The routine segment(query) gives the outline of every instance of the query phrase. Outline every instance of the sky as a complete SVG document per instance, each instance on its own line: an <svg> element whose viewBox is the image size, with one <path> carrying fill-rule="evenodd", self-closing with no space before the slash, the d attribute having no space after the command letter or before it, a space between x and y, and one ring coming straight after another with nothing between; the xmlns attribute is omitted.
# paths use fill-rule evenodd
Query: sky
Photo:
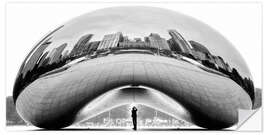
<svg viewBox="0 0 270 135"><path fill-rule="evenodd" d="M218 4L208 3L210 4L200 3L195 4L189 3L165 3L148 3L150 4L142 3L132 3L114 4L110 3L96 4L91 3L89 4L64 4L50 3L42 4L20 3L11 3L7 5L7 19L6 44L7 48L6 52L7 68L7 74L6 78L7 86L6 94L11 96L14 82L17 73L23 60L37 42L49 32L73 18L92 11L106 7L117 6L147 6L158 7L175 11L190 16L207 24L216 30L232 43L246 61L254 80L255 86L261 88L261 11L261 6L255 3L237 4ZM167 25L166 20L159 19L154 21L161 22L158 24ZM108 25L109 19L101 25L100 26ZM117 30L117 27L113 27L111 31ZM133 18L129 18L135 21L140 21ZM147 19L150 20L155 17L151 17ZM142 15L140 11L137 15ZM234 57L238 56L231 56L229 53L228 56ZM129 14L128 13L121 13L123 14ZM98 14L96 18L98 20Z"/></svg>

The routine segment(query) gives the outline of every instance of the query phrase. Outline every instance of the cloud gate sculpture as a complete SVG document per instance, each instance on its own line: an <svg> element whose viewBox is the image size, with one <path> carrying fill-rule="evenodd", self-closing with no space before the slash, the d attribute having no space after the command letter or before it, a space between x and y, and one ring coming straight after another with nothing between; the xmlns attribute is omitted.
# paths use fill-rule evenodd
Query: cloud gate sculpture
<svg viewBox="0 0 270 135"><path fill-rule="evenodd" d="M50 129L58 129L63 128L97 115L105 111L121 105L136 103L152 107L168 114L176 118L183 119L198 126L209 129L221 129L230 127L238 122L238 109L252 109L254 98L254 87L250 72L243 59L235 48L220 34L205 24L193 18L168 10L150 7L113 7L99 10L77 17L47 34L42 40L38 42L25 59L20 68L14 86L13 97L18 114L27 122L41 128Z"/></svg>

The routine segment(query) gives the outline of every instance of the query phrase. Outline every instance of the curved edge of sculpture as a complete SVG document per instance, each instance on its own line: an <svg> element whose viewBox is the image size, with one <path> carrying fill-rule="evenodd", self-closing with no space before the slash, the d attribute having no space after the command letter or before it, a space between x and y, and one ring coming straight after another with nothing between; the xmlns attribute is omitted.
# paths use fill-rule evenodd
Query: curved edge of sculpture
<svg viewBox="0 0 270 135"><path fill-rule="evenodd" d="M25 121L29 122L38 127L49 129L57 129L66 127L73 124L77 115L80 110L96 98L105 93L116 88L127 85L139 86L140 85L155 89L171 98L180 104L190 113L192 123L204 128L211 129L219 129L231 127L238 122L238 109L251 109L252 102L248 94L236 83L225 76L218 75L214 73L206 71L188 62L174 59L167 58L162 56L155 56L147 54L121 54L98 58L81 62L60 72L44 76L36 80L25 88L16 101L16 108L20 115Z"/></svg>

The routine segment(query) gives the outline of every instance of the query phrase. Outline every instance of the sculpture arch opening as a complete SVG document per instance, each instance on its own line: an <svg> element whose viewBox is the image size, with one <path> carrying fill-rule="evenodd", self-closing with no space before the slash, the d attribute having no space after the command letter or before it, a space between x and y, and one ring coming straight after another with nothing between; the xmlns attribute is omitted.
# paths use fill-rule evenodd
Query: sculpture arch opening
<svg viewBox="0 0 270 135"><path fill-rule="evenodd" d="M249 96L241 87L232 80L224 76L210 72L204 70L191 63L181 60L172 59L167 57L145 54L129 53L125 54L111 55L107 57L102 57L94 59L82 61L62 71L47 75L34 81L31 85L27 86L17 99L16 104L16 109L24 119L39 127L48 129L53 128L62 128L73 124L76 119L79 110L94 99L107 92L115 88L132 84L134 86L140 85L155 89L160 92L173 99L184 107L189 112L192 123L201 127L212 129L219 129L229 127L237 123L239 108L250 109L252 104ZM123 89L120 94L124 94L135 90ZM142 89L138 94L145 92ZM35 101L29 104L29 100ZM129 95L133 95L131 92Z"/></svg>
<svg viewBox="0 0 270 135"><path fill-rule="evenodd" d="M184 120L188 122L192 122L190 113L180 104L173 99L161 92L152 88L144 86L132 86L128 85L130 86L125 86L114 89L107 92L98 97L89 103L79 111L76 117L75 123L83 121L96 116L102 113L117 107L125 105L136 104L145 105L145 106L153 108L159 111L167 114L175 118L180 120Z"/></svg>
<svg viewBox="0 0 270 135"><path fill-rule="evenodd" d="M14 84L13 97L17 111L24 120L38 127L49 129L56 129L63 128L83 119L84 114L94 116L106 108L98 102L96 108L92 108L93 112L83 113L82 109L88 103L96 106L91 101L107 92L108 99L122 96L127 98L131 95L136 95L136 101L152 106L158 109L162 108L169 113L178 117L182 116L196 125L209 129L220 129L230 127L238 122L238 109L251 109L254 98L254 89L252 77L247 66L238 51L219 33L207 25L195 19L173 11L151 7L113 7L96 11L79 17L68 22L50 33L41 40L26 57L21 66ZM109 93L112 89L131 84L132 87ZM121 101L114 102L103 102L115 105L133 102L128 100ZM159 95L163 94L169 97L162 101ZM133 86L141 86L148 86L148 88L140 88L135 90ZM156 89L156 93L148 89ZM181 113L182 109L189 113ZM171 100L176 102L169 102Z"/></svg>

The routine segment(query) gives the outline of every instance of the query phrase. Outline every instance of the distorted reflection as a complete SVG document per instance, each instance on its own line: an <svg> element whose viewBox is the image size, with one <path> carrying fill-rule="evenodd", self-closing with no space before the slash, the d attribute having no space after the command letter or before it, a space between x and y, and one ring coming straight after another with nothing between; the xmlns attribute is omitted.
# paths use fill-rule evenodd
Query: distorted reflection
<svg viewBox="0 0 270 135"><path fill-rule="evenodd" d="M205 45L193 40L187 41L180 32L174 29L169 29L167 31L171 38L165 39L155 32L147 34L143 37L139 37L129 38L128 34L124 34L121 32L109 33L103 36L102 40L96 41L91 40L94 34L86 34L80 37L72 49L67 49L68 43L64 43L57 45L51 46L52 43L53 33L62 28L60 27L46 37L37 46L26 61L24 61L19 73L16 81L14 94L16 98L25 87L38 78L61 72L65 70L72 65L80 62L110 55L116 55L124 53L140 53L156 55L173 58L179 60L188 62L208 72L214 73L232 79L244 89L250 96L254 100L254 88L252 80L246 77L242 77L235 68L230 66L230 64L223 59L222 56L218 56L210 52ZM50 49L46 48L50 46Z"/></svg>

